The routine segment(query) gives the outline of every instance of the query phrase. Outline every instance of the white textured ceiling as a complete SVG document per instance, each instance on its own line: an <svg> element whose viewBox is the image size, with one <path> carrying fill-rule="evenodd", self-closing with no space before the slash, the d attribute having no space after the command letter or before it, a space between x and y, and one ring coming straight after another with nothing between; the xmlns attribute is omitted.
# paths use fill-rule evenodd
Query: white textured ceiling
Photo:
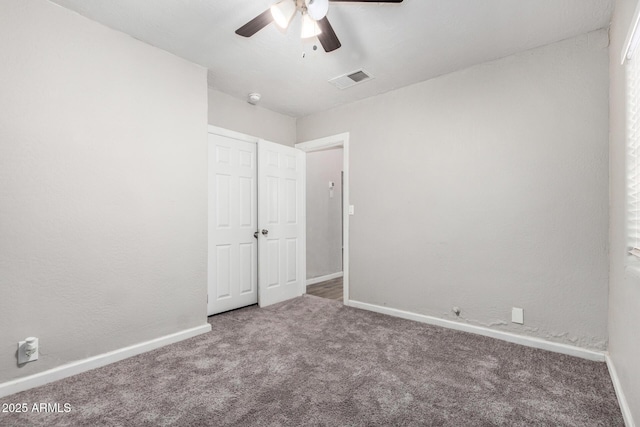
<svg viewBox="0 0 640 427"><path fill-rule="evenodd" d="M342 48L326 54L316 40L303 44L299 37L300 17L295 17L286 33L271 24L250 38L239 37L234 31L266 9L277 0L51 0L89 18L203 66L209 69L209 86L242 99L250 92L262 93L261 106L295 117L300 117L441 75L476 64L608 26L612 10L612 0L406 0L400 4L331 3L328 17L342 44ZM329 79L362 67L373 75L375 79L341 91L328 83ZM313 44L318 44L318 50L312 51ZM303 60L302 51L309 52Z"/></svg>

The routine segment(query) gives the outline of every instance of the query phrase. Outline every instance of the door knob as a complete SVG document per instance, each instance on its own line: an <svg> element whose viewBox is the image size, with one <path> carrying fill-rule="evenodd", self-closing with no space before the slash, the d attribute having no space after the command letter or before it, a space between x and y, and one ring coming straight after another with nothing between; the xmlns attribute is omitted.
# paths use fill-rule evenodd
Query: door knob
<svg viewBox="0 0 640 427"><path fill-rule="evenodd" d="M262 229L261 233L265 236L269 235L268 234L268 230L266 229Z"/></svg>
<svg viewBox="0 0 640 427"><path fill-rule="evenodd" d="M258 239L258 231L255 231L253 235L255 239Z"/></svg>

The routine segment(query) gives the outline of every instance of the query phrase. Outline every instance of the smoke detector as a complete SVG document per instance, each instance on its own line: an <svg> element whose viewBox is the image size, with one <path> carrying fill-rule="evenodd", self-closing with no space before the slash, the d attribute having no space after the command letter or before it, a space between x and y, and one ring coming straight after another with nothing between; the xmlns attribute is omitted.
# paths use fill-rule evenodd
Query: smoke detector
<svg viewBox="0 0 640 427"><path fill-rule="evenodd" d="M253 92L255 93L250 93L248 96L247 102L251 104L251 105L255 105L260 101L261 97L262 96L258 93L257 93Z"/></svg>
<svg viewBox="0 0 640 427"><path fill-rule="evenodd" d="M340 89L345 89L350 87L364 82L369 80L373 78L370 73L369 73L363 69L360 69L353 72L342 75L329 80L329 82Z"/></svg>

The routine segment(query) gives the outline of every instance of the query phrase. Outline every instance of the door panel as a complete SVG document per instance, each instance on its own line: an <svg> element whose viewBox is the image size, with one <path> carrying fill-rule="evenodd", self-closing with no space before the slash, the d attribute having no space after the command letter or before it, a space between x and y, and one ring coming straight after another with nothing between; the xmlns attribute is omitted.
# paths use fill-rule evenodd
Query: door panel
<svg viewBox="0 0 640 427"><path fill-rule="evenodd" d="M216 268L217 292L216 294L218 298L227 298L231 296L231 285L230 281L231 271L231 258L230 253L231 245L217 245L216 248L215 264Z"/></svg>
<svg viewBox="0 0 640 427"><path fill-rule="evenodd" d="M304 273L306 266L304 238L304 153L293 148L260 140L258 144L258 224L261 231L266 230L268 234L259 233L259 303L262 307L302 295L304 288Z"/></svg>
<svg viewBox="0 0 640 427"><path fill-rule="evenodd" d="M297 273L297 264L296 259L298 252L298 238L288 238L286 242L286 248L287 260L286 264L287 268L287 283L295 282L298 278Z"/></svg>
<svg viewBox="0 0 640 427"><path fill-rule="evenodd" d="M244 243L239 245L240 287L240 294L243 295L255 291L255 283L256 275L254 271L255 266L253 261L254 259L255 243L248 244Z"/></svg>
<svg viewBox="0 0 640 427"><path fill-rule="evenodd" d="M208 274L208 314L210 315L257 303L257 241L253 235L257 228L257 196L256 145L222 136L209 134L209 190L208 201L209 205Z"/></svg>

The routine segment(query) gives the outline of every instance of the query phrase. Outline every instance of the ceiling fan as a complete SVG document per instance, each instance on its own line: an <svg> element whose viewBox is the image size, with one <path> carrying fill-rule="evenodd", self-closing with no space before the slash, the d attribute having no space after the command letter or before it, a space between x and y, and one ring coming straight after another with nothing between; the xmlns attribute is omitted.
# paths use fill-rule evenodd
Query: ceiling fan
<svg viewBox="0 0 640 427"><path fill-rule="evenodd" d="M273 5L267 10L250 21L235 31L239 36L250 37L272 22L275 22L279 27L286 29L295 14L299 11L302 17L302 25L301 38L317 37L326 52L331 52L341 47L341 44L326 16L330 2L388 3L400 3L404 0L281 0Z"/></svg>

